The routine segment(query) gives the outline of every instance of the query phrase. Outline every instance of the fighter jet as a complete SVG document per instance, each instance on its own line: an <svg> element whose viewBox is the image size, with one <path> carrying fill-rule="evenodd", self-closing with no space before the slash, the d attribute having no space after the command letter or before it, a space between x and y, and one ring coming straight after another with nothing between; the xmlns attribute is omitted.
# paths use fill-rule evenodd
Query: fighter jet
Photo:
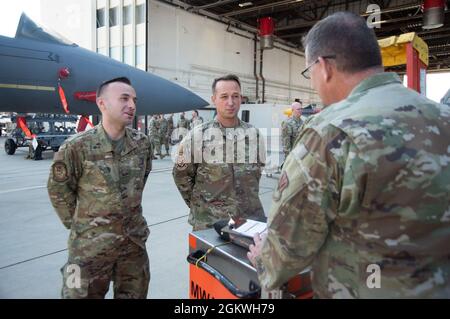
<svg viewBox="0 0 450 319"><path fill-rule="evenodd" d="M102 82L113 78L125 76L130 79L136 91L138 99L137 115L145 115L165 113L173 113L206 107L209 103L190 91L172 82L96 53L89 51L69 42L39 26L23 13L14 38L0 36L0 111L22 113L59 113L85 115L96 115L100 113L95 103L96 89Z"/></svg>

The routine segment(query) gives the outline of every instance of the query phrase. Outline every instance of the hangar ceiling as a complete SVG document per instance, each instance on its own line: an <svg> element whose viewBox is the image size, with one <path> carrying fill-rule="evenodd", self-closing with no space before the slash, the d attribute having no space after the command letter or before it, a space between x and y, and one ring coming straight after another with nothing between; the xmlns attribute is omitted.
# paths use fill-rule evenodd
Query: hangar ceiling
<svg viewBox="0 0 450 319"><path fill-rule="evenodd" d="M337 11L351 11L367 18L371 13L366 13L369 4L377 4L381 10L380 28L374 28L378 39L409 32L416 32L428 44L430 60L429 71L450 71L450 0L446 0L445 21L444 26L439 28L426 30L422 28L423 13L421 7L423 1L411 0L337 0L333 1L325 0L283 0L279 1L267 0L221 0L217 1L197 0L168 0L164 2L183 8L188 11L209 17L230 25L250 31L256 32L258 25L258 18L271 16L275 22L275 33L276 39L298 49L303 50L301 42L302 38L317 21Z"/></svg>

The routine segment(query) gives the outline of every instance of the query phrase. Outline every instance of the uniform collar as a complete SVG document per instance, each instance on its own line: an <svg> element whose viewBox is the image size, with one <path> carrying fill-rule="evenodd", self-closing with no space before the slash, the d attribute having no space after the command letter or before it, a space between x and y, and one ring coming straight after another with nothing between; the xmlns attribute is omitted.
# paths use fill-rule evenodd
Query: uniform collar
<svg viewBox="0 0 450 319"><path fill-rule="evenodd" d="M105 153L109 152L113 152L113 148L111 140L107 135L106 131L105 131L103 126L101 122L96 128L97 128L100 141L102 149ZM129 128L125 128L124 142L124 146L121 155L124 155L129 153L138 146L136 142L132 137L131 135L131 131Z"/></svg>
<svg viewBox="0 0 450 319"><path fill-rule="evenodd" d="M300 115L298 118L294 116L292 116L292 120L296 121L297 122L301 122L302 120Z"/></svg>
<svg viewBox="0 0 450 319"><path fill-rule="evenodd" d="M402 83L398 75L392 72L382 72L384 73L379 73L369 77L365 79L356 86L351 92L347 98L348 99L355 95L376 87L393 83Z"/></svg>
<svg viewBox="0 0 450 319"><path fill-rule="evenodd" d="M235 129L241 128L245 128L245 124L243 124L247 122L244 122L238 118L238 125L234 127L230 127L230 129L233 129L233 130L227 130L228 128L224 127L218 120L216 116L213 121L212 127L214 128L218 128L221 130L222 134L225 139L234 140L240 140L245 139L245 134L239 135L241 134L236 135L236 133L234 130Z"/></svg>
<svg viewBox="0 0 450 319"><path fill-rule="evenodd" d="M216 116L213 121L214 123L213 122L213 127L217 127L222 129L226 129L228 127L225 127L218 121L217 116ZM237 126L233 127L229 127L232 128L238 128L243 126L243 121L241 121L238 117L238 122Z"/></svg>
<svg viewBox="0 0 450 319"><path fill-rule="evenodd" d="M102 123L99 123L96 128L98 133L99 141L102 149L104 153L111 152L113 151L113 149L111 141L107 135L106 131L105 131L103 126Z"/></svg>

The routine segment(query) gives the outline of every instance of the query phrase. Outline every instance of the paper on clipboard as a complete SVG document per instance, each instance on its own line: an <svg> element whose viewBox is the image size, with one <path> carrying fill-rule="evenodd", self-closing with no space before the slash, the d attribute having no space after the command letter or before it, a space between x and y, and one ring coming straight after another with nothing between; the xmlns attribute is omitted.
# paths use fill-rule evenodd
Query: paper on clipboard
<svg viewBox="0 0 450 319"><path fill-rule="evenodd" d="M243 224L234 230L234 232L241 234L240 235L253 238L255 234L259 233L260 235L266 232L267 232L267 223L253 220L247 219L247 221Z"/></svg>

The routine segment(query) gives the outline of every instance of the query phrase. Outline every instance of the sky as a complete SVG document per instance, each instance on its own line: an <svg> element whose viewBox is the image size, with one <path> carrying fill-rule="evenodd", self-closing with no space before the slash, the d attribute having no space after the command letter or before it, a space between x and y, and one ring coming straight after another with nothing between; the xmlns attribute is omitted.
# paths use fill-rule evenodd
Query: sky
<svg viewBox="0 0 450 319"><path fill-rule="evenodd" d="M24 12L32 19L36 22L45 25L45 22L41 21L40 8L40 0L0 0L0 24L0 35L14 37L16 29L21 13ZM431 74L427 74L427 97L437 102L441 99L450 88L450 71L449 73Z"/></svg>
<svg viewBox="0 0 450 319"><path fill-rule="evenodd" d="M33 20L36 22L41 23L40 6L40 0L0 0L0 35L14 37L16 29L21 13L24 12Z"/></svg>

